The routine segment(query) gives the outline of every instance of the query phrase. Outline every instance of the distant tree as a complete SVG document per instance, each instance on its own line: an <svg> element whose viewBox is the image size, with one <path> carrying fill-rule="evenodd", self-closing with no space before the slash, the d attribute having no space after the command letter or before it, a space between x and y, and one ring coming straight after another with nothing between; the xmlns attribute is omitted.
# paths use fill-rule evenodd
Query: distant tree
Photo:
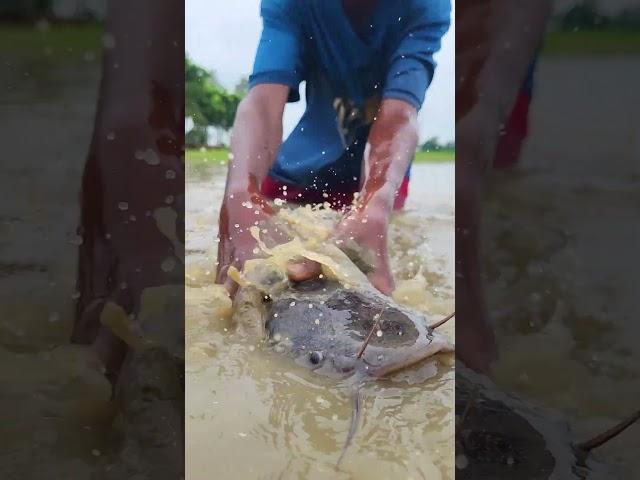
<svg viewBox="0 0 640 480"><path fill-rule="evenodd" d="M207 144L207 131L206 127L195 126L185 134L185 143L187 148L198 148Z"/></svg>
<svg viewBox="0 0 640 480"><path fill-rule="evenodd" d="M442 148L437 137L432 137L423 143L420 149L423 151L436 151L441 149Z"/></svg>
<svg viewBox="0 0 640 480"><path fill-rule="evenodd" d="M249 87L249 82L247 77L242 77L238 83L236 85L233 92L243 97L248 93Z"/></svg>
<svg viewBox="0 0 640 480"><path fill-rule="evenodd" d="M222 135L232 127L238 105L244 94L236 88L236 92L232 93L228 91L218 83L214 72L206 70L196 64L187 56L185 60L185 115L192 119L194 133L189 135L191 131L187 132L189 139L193 142L202 140L201 146L207 145L207 127L212 127L218 132L218 143L221 143ZM194 143L189 146L198 146Z"/></svg>
<svg viewBox="0 0 640 480"><path fill-rule="evenodd" d="M561 21L561 26L564 30L587 29L603 28L608 22L608 18L599 13L595 0L584 0L579 4L574 6L566 12Z"/></svg>
<svg viewBox="0 0 640 480"><path fill-rule="evenodd" d="M613 26L621 28L637 29L640 28L640 8L636 7L637 8L627 8L623 10L610 22Z"/></svg>

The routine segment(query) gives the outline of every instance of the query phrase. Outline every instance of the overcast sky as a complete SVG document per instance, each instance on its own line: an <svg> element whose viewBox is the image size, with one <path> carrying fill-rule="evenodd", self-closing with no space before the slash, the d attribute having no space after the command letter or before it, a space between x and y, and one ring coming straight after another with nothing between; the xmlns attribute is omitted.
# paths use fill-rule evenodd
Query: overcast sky
<svg viewBox="0 0 640 480"><path fill-rule="evenodd" d="M220 82L227 88L233 88L240 78L250 74L261 28L261 21L259 15L259 0L232 0L224 3L223 8L219 3L208 0L186 0L186 49L188 54L195 62L208 69L214 70ZM454 139L454 74L455 30L453 25L443 39L442 49L435 57L438 64L435 75L419 117L421 140L436 136L442 141L450 141ZM303 101L293 104L289 104L285 113L284 125L285 135L292 130L304 109Z"/></svg>

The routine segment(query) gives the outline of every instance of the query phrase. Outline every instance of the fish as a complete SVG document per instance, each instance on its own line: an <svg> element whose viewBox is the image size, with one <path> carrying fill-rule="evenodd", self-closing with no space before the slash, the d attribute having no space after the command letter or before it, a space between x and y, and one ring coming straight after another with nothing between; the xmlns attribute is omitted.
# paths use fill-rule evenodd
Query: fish
<svg viewBox="0 0 640 480"><path fill-rule="evenodd" d="M267 347L319 375L346 380L351 387L352 412L350 429L337 465L341 463L357 431L362 403L362 386L367 382L382 378L420 363L436 354L454 352L454 343L435 329L454 315L430 325L425 315L401 305L362 280L355 287L324 275L300 282L290 281L284 272L273 264L255 263L251 274L244 278L234 301L233 321L262 339Z"/></svg>
<svg viewBox="0 0 640 480"><path fill-rule="evenodd" d="M523 478L544 480L549 479L614 479L633 478L630 472L605 462L593 451L624 432L640 419L640 409L589 440L576 440L568 423L559 412L526 401L500 389L486 376L473 371L458 362L456 366L456 415L458 419L456 427L456 478L465 479L483 478L502 479Z"/></svg>

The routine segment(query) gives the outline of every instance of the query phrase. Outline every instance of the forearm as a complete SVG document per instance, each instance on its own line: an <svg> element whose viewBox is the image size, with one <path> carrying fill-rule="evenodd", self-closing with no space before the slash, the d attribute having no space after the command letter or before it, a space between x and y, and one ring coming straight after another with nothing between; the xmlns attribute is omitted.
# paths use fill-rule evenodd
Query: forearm
<svg viewBox="0 0 640 480"><path fill-rule="evenodd" d="M479 76L477 86L479 100L497 111L500 118L504 120L512 107L527 71L542 40L551 9L551 4L549 0L530 1L496 0L492 5L490 25L490 31L494 32L490 40L490 50L487 59Z"/></svg>
<svg viewBox="0 0 640 480"><path fill-rule="evenodd" d="M375 203L376 207L386 212L390 212L393 206L395 194L400 186L415 153L418 140L417 129L417 112L414 108L399 100L385 100L382 104L376 120L372 126L365 155L364 180L360 194L360 203L363 207Z"/></svg>
<svg viewBox="0 0 640 480"><path fill-rule="evenodd" d="M253 89L246 98L239 105L234 123L230 149L231 153L229 164L227 180L227 194L242 192L257 193L273 162L282 141L282 114L284 106L284 99L282 105L266 103L258 94L252 94Z"/></svg>

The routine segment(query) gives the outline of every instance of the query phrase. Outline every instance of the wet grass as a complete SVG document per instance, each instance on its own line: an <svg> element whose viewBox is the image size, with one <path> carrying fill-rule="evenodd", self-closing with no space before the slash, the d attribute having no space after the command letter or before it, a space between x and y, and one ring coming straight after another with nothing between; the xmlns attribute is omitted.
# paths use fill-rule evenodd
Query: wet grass
<svg viewBox="0 0 640 480"><path fill-rule="evenodd" d="M640 31L628 29L606 29L604 30L586 30L550 32L545 39L543 51L543 55L556 56L589 56L612 55L640 55Z"/></svg>
<svg viewBox="0 0 640 480"><path fill-rule="evenodd" d="M229 152L228 149L218 148L212 148L210 149L193 149L187 150L186 156L186 160L190 165L203 164L226 164ZM416 153L415 163L444 163L454 161L455 154L455 150L442 150L426 152L421 151Z"/></svg>

